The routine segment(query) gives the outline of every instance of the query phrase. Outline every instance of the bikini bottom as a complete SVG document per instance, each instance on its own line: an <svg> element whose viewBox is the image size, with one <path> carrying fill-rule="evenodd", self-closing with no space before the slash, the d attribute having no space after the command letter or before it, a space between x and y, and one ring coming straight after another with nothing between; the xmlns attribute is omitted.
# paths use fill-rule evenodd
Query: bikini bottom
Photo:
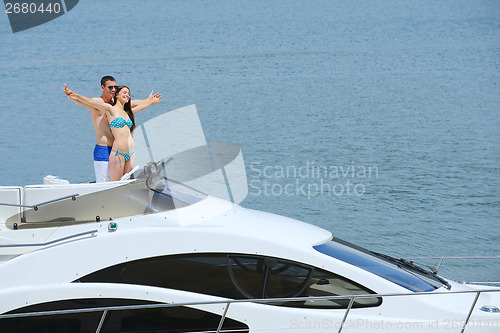
<svg viewBox="0 0 500 333"><path fill-rule="evenodd" d="M115 152L115 164L116 162L117 155L119 155L123 156L124 160L124 162L126 162L132 157L135 152L135 148L132 152L128 153L119 152L119 149L115 150L111 150L111 152ZM121 160L118 156L118 158L120 162L121 165Z"/></svg>

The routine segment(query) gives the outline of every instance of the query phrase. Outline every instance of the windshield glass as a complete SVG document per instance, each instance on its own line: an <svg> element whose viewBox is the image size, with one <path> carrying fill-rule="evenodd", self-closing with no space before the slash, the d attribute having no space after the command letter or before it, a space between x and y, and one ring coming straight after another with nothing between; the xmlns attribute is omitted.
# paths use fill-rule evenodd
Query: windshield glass
<svg viewBox="0 0 500 333"><path fill-rule="evenodd" d="M192 105L166 112L141 124L134 130L135 150L135 165L144 166L151 162L159 162L164 164L167 178L187 185L209 195L237 203L243 202L248 193L246 170L241 149L238 145L228 142L207 142L195 105ZM134 174L135 179L142 173L141 169Z"/></svg>
<svg viewBox="0 0 500 333"><path fill-rule="evenodd" d="M356 246L334 237L333 241L313 247L318 251L327 255L368 271L407 289L416 292L425 292L432 291L443 286L443 283L429 271L428 272L423 269L401 259L398 259L383 255L378 254Z"/></svg>

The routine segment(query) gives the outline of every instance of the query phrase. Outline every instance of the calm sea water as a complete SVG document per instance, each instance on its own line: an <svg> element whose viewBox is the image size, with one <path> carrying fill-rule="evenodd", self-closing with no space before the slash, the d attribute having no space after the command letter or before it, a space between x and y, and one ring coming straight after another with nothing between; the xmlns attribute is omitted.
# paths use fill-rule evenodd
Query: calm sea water
<svg viewBox="0 0 500 333"><path fill-rule="evenodd" d="M0 185L38 184L49 173L77 182L93 179L92 152L95 139L88 111L68 101L61 91L64 81L74 90L88 96L100 96L100 76L114 74L120 84L129 84L134 98L145 98L152 88L164 94L162 103L138 114L139 123L171 109L196 103L208 141L228 141L240 144L247 167L249 194L242 205L289 216L326 228L339 237L371 249L398 256L500 255L500 3L496 1L303 1L299 0L199 1L94 1L81 1L72 11L49 23L13 35L6 14L0 15L0 86L2 141L0 148ZM500 280L500 262L476 264L459 261L443 272L468 280Z"/></svg>

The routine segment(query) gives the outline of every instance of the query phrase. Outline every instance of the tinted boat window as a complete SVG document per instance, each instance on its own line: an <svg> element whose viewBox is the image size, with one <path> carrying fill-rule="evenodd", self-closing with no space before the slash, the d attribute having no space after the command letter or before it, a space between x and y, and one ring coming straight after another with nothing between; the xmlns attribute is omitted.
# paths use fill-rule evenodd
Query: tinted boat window
<svg viewBox="0 0 500 333"><path fill-rule="evenodd" d="M107 333L114 332L161 332L165 333L176 332L187 332L216 331L221 319L220 315L196 309L179 306L180 307L136 309L109 311L105 319L101 332ZM5 333L64 333L80 333L95 332L103 314L103 310L89 312L80 312L29 317L0 319L0 332ZM9 312L8 314L18 314L34 312L51 311L75 309L85 309L114 306L137 305L156 304L148 301L122 299L74 299L44 303L26 307ZM226 317L221 332L238 330L238 332L248 332L248 325Z"/></svg>
<svg viewBox="0 0 500 333"><path fill-rule="evenodd" d="M166 333L189 332L216 332L222 316L211 313L195 309L184 307L176 307L174 308L163 308L134 310L112 311L107 318L101 333L128 332L159 332ZM225 318L221 332L225 332L237 330L240 332L249 332L247 325L231 319Z"/></svg>
<svg viewBox="0 0 500 333"><path fill-rule="evenodd" d="M77 282L97 282L137 284L188 291L234 299L284 298L291 297L358 295L374 294L372 291L354 282L330 272L307 265L283 259L253 255L229 254L197 254L156 257L124 263L101 270L81 278ZM338 308L346 308L350 299L272 303L276 305L295 307ZM381 304L381 299L376 297L356 298L353 307L377 306Z"/></svg>
<svg viewBox="0 0 500 333"><path fill-rule="evenodd" d="M443 284L438 281L429 282L429 278L416 271L409 271L400 267L395 263L388 262L381 257L379 257L362 248L352 246L348 243L341 240L333 241L313 247L318 251L332 257L361 268L414 292L425 292L432 291Z"/></svg>
<svg viewBox="0 0 500 333"><path fill-rule="evenodd" d="M45 315L30 317L0 319L0 332L13 333L23 332L28 333L42 333L63 332L68 333L95 332L102 316L102 311L96 312L86 312L63 314ZM103 306L113 306L147 304L144 302L129 300L95 299L75 299L71 300L67 300L50 302L28 306L6 313L9 314L17 314L37 312L64 310L85 309Z"/></svg>

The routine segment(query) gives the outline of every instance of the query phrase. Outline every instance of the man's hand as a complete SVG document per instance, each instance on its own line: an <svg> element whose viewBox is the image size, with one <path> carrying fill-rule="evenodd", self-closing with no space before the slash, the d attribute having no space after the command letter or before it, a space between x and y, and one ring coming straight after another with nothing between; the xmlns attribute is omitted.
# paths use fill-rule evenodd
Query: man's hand
<svg viewBox="0 0 500 333"><path fill-rule="evenodd" d="M160 103L161 101L161 94L159 93L153 94L153 90L152 90L148 98L148 99L154 103Z"/></svg>

